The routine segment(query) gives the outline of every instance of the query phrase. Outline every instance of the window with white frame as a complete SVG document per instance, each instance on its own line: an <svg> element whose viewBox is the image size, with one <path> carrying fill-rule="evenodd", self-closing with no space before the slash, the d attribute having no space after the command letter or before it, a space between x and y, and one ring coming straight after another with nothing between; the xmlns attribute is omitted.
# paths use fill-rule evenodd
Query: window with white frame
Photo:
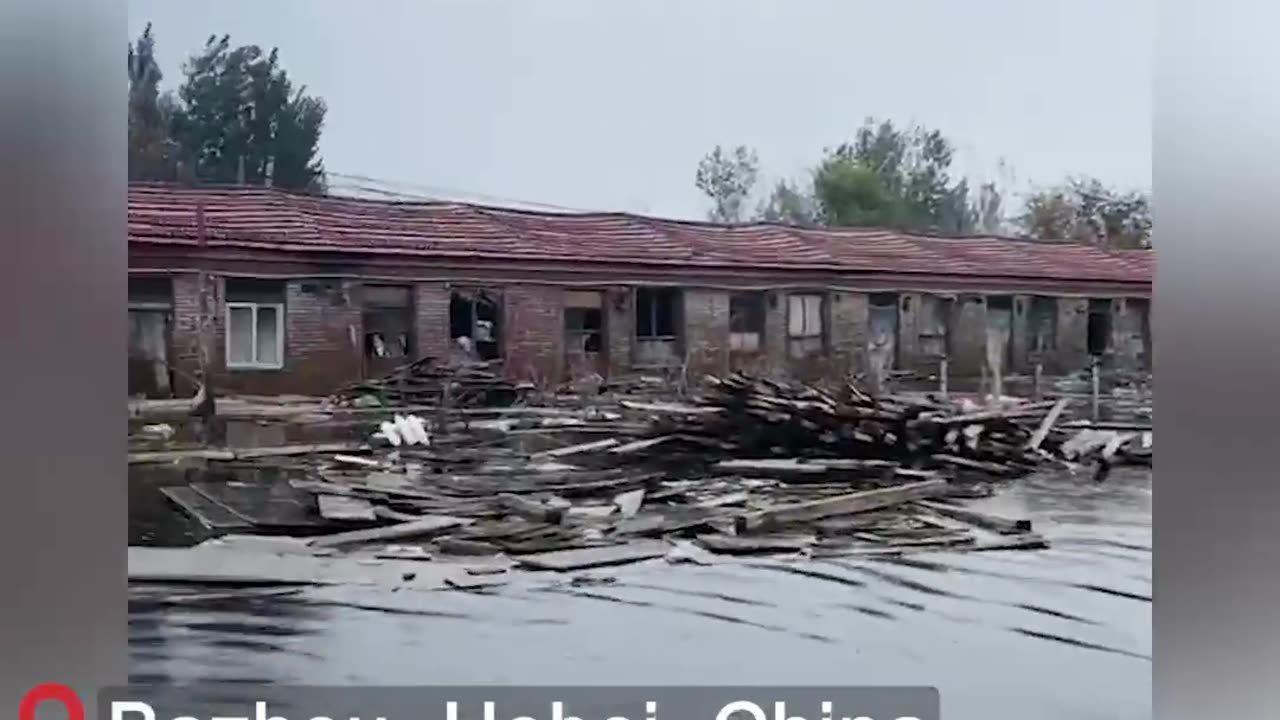
<svg viewBox="0 0 1280 720"><path fill-rule="evenodd" d="M819 294L796 294L788 296L788 336L792 357L800 357L821 352L824 346L824 329L823 296Z"/></svg>
<svg viewBox="0 0 1280 720"><path fill-rule="evenodd" d="M226 364L229 369L281 369L284 363L284 316L283 287L274 287L262 282L228 280L226 295Z"/></svg>

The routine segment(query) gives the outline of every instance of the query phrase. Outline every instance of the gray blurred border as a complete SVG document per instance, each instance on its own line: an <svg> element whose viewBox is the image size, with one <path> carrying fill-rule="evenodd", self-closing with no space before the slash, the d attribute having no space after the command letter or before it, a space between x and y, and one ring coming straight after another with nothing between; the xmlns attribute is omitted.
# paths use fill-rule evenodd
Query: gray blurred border
<svg viewBox="0 0 1280 720"><path fill-rule="evenodd" d="M72 2L11 2L0 4L0 217L4 243L4 335L0 347L1 399L7 418L2 435L6 492L0 504L0 551L3 555L3 632L0 636L0 707L5 717L16 717L19 698L34 684L56 680L70 685L90 700L99 687L126 681L126 493L123 437L126 319L124 48L127 39L125 3L108 0L80 0Z"/></svg>
<svg viewBox="0 0 1280 720"><path fill-rule="evenodd" d="M1158 256L1154 332L1161 349L1158 369L1160 454L1154 504L1158 545L1154 554L1154 716L1166 720L1214 717L1271 717L1280 705L1280 686L1273 677L1280 660L1280 490L1277 460L1280 396L1280 161L1280 48L1273 37L1280 10L1275 4L1233 0L1215 3L1175 1L1160 4L1154 126L1155 240Z"/></svg>

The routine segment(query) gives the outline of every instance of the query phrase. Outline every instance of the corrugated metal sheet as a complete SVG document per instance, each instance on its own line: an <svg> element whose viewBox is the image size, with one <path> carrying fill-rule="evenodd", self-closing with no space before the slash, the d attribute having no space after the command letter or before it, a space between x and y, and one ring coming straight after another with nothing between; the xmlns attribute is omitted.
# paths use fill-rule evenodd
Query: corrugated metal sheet
<svg viewBox="0 0 1280 720"><path fill-rule="evenodd" d="M268 248L302 252L319 250L450 258L467 257L725 268L804 269L1102 281L1150 284L1154 273L1153 251L1109 252L1083 245L1044 243L988 237L939 238L873 229L803 229L771 225L725 226L614 213L556 214L451 203L398 203L351 198L304 196L263 188L180 188L142 184L130 186L128 201L128 238L133 243L196 244L200 234L197 208L202 208L206 242L212 245Z"/></svg>

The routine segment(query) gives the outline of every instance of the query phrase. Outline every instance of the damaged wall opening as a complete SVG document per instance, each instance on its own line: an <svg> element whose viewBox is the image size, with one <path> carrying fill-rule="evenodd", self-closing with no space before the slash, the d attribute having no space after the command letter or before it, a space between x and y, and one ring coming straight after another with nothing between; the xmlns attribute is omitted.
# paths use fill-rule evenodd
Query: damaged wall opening
<svg viewBox="0 0 1280 720"><path fill-rule="evenodd" d="M798 359L822 353L825 348L825 296L817 293L788 295L788 343L789 353L792 358Z"/></svg>
<svg viewBox="0 0 1280 720"><path fill-rule="evenodd" d="M172 280L167 276L135 276L128 279L129 356L128 363L128 391L131 396L143 396L151 398L172 397L173 378L169 362L173 317L173 303Z"/></svg>
<svg viewBox="0 0 1280 720"><path fill-rule="evenodd" d="M899 296L895 293L871 293L868 297L868 318L869 324L868 349L884 355L886 360L885 370L896 368L898 364Z"/></svg>
<svg viewBox="0 0 1280 720"><path fill-rule="evenodd" d="M634 365L638 367L666 367L680 364L682 353L680 345L683 322L682 296L679 290L674 288L638 288L635 292L635 333L636 339Z"/></svg>
<svg viewBox="0 0 1280 720"><path fill-rule="evenodd" d="M920 309L917 318L920 354L934 361L949 357L952 351L951 342L951 335L954 299L949 297L926 295L921 297Z"/></svg>
<svg viewBox="0 0 1280 720"><path fill-rule="evenodd" d="M762 349L765 324L765 292L741 292L730 294L730 352L747 354L758 353Z"/></svg>
<svg viewBox="0 0 1280 720"><path fill-rule="evenodd" d="M1054 298L1043 296L1032 296L1027 319L1028 350L1034 360L1042 360L1043 356L1051 352L1056 348L1057 322L1057 303Z"/></svg>
<svg viewBox="0 0 1280 720"><path fill-rule="evenodd" d="M564 330L566 362L565 366L567 377L572 378L591 372L604 376L606 371L604 296L600 291L567 291L564 296Z"/></svg>
<svg viewBox="0 0 1280 720"><path fill-rule="evenodd" d="M277 370L284 368L284 327L285 285L284 281L254 279L228 278L225 285L226 307L226 364L229 369L266 369Z"/></svg>
<svg viewBox="0 0 1280 720"><path fill-rule="evenodd" d="M1005 372L1009 370L1014 366L1013 347L1013 326L1014 306L1013 297L1006 295L995 295L987 298L987 321L988 335L987 342L999 345L997 355L988 354L989 361L994 363L998 357L1001 364L1000 371Z"/></svg>
<svg viewBox="0 0 1280 720"><path fill-rule="evenodd" d="M498 295L484 290L456 289L450 295L450 336L453 340L455 348L467 355L486 361L494 360L500 357L500 324L501 302Z"/></svg>
<svg viewBox="0 0 1280 720"><path fill-rule="evenodd" d="M1112 332L1112 320L1111 301L1107 299L1090 299L1088 309L1087 332L1087 351L1089 355L1097 357L1103 355L1110 349Z"/></svg>
<svg viewBox="0 0 1280 720"><path fill-rule="evenodd" d="M376 377L384 375L396 367L409 361L414 345L413 337L414 317L411 287L399 285L365 285L361 290L364 339L363 350L365 377Z"/></svg>

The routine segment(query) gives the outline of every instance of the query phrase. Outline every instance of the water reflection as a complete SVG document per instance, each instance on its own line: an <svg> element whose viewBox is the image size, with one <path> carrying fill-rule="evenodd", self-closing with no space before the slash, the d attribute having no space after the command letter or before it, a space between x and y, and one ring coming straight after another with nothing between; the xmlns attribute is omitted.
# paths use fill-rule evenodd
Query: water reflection
<svg viewBox="0 0 1280 720"><path fill-rule="evenodd" d="M800 564L768 562L673 568L659 562L618 569L616 583L579 588L553 576L534 575L492 593L391 591L332 587L288 596L177 602L137 599L129 609L134 677L189 682L214 679L321 684L513 683L937 684L949 717L1005 717L1011 710L1036 718L1151 717L1150 474L1118 471L1103 485L1084 477L1036 477L991 500L991 511L1030 517L1053 546L1040 552L941 553L894 558L836 558Z"/></svg>

